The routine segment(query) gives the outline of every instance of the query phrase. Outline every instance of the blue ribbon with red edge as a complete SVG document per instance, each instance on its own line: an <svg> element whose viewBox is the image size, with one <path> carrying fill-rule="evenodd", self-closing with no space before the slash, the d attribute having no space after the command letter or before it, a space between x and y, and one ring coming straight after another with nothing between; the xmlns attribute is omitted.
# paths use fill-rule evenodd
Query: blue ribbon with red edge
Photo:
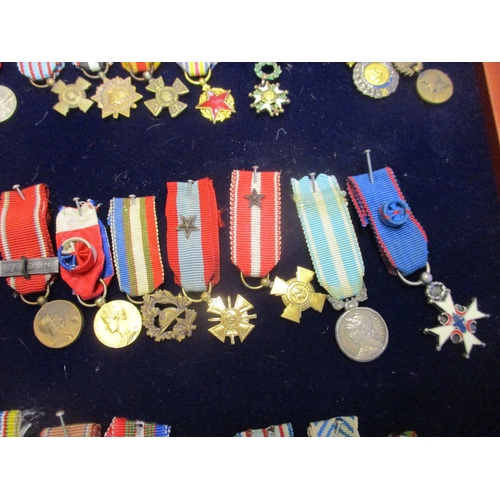
<svg viewBox="0 0 500 500"><path fill-rule="evenodd" d="M347 177L347 187L363 226L370 224L375 236L389 273L396 275L398 271L404 276L409 275L426 266L428 256L427 237L425 232L411 211L402 193L392 169L388 167L373 172L373 183L371 183L368 174Z"/></svg>

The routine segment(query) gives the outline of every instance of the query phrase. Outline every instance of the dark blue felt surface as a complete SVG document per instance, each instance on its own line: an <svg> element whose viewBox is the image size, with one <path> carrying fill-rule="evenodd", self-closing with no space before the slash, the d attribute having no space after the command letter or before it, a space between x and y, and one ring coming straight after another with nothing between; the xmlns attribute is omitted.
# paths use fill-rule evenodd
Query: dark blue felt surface
<svg viewBox="0 0 500 500"><path fill-rule="evenodd" d="M359 94L352 82L352 71L343 63L282 63L281 88L289 90L290 103L281 117L255 114L248 94L258 82L251 63L218 63L209 84L233 90L237 112L227 121L213 125L194 109L201 89L190 85L190 93L182 98L190 107L174 120L165 110L155 119L141 101L128 118L103 118L96 104L85 114L73 109L66 118L50 108L58 101L54 93L32 87L11 62L0 68L0 83L13 89L19 102L15 116L0 125L0 190L9 190L13 184L48 183L51 192L52 234L58 205L72 205L74 196L103 203L98 215L105 223L111 197L155 195L166 279L164 287L178 294L166 257L165 182L212 177L225 226L220 232L222 278L213 295L243 294L255 307L255 328L242 345L223 344L206 330L211 326L202 307L198 306L197 331L186 341L156 343L143 333L129 348L114 350L101 345L91 329L95 310L84 308L86 326L79 340L67 349L51 350L39 343L31 330L36 309L15 299L4 281L0 289L0 409L35 409L45 414L36 420L30 433L35 436L43 427L57 425L56 410L65 408L67 424L88 421L100 422L104 433L114 416L171 424L173 436L232 436L238 431L291 421L296 436L305 436L308 422L343 415L358 415L361 436L385 436L394 431L414 430L421 436L499 436L497 409L500 403L499 236L499 206L474 64L464 63L426 63L448 73L456 87L452 99L440 107L425 103L417 96L414 79L401 78L396 94L378 101ZM469 361L461 358L462 348L448 342L438 354L433 336L422 335L423 328L437 326L438 311L426 303L423 287L411 288L386 272L370 228L362 228L351 204L350 208L366 268L367 306L381 312L390 330L387 352L366 365L349 360L338 348L333 335L338 314L327 303L322 314L306 310L300 325L281 319L282 301L264 291L253 292L244 288L229 255L229 184L232 169L280 170L282 174L282 258L272 275L287 280L295 275L296 265L313 269L292 197L290 180L313 172L333 174L344 187L347 176L366 172L365 148L371 149L374 169L388 165L394 170L407 201L429 237L429 259L435 279L448 285L456 302L466 305L477 296L480 309L492 316L478 321L478 336L487 346L473 348ZM168 83L183 75L175 63L162 63L157 73ZM50 297L74 300L67 285L58 278ZM80 74L69 62L60 78L72 83ZM115 278L109 291L108 299L124 298ZM108 76L126 76L118 63L111 68ZM139 81L136 90L148 100L151 96Z"/></svg>

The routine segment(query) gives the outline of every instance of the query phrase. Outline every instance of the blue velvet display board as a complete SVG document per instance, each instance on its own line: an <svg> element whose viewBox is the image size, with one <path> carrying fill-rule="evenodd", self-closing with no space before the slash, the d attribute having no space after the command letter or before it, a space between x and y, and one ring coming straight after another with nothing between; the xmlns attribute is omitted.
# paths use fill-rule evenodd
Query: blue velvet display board
<svg viewBox="0 0 500 500"><path fill-rule="evenodd" d="M213 181L224 226L220 231L221 278L212 295L224 297L241 294L254 305L255 328L243 343L223 344L209 332L208 313L198 304L197 328L190 339L157 343L143 332L129 348L111 349L100 343L93 332L94 309L82 308L86 323L80 338L66 349L52 350L39 343L32 330L37 308L23 303L2 280L0 291L0 410L28 409L40 412L28 434L37 435L44 427L59 425L54 412L64 408L66 423L98 422L105 432L114 416L172 425L172 436L233 436L239 431L290 422L296 436L305 436L308 423L346 414L358 416L360 436L381 436L412 429L422 436L500 436L500 383L499 254L500 212L476 69L472 63L423 63L446 72L454 83L454 96L443 105L431 105L418 98L415 79L401 77L396 93L379 101L362 95L352 83L352 70L344 63L281 63L280 87L289 91L290 102L282 116L256 115L248 95L259 82L250 63L218 63L209 82L214 87L232 89L237 113L222 123L212 124L195 109L201 89L186 82L176 63L162 63L156 73L169 85L179 76L191 91L181 99L189 108L173 120L165 109L156 119L142 103L153 96L141 81L133 84L143 97L129 117L103 118L96 104L86 114L71 109L66 118L52 109L58 98L51 90L34 88L13 63L4 63L0 71L0 84L13 89L19 102L14 117L0 125L0 190L43 182L49 185L52 216L50 230L54 239L57 207L72 204L74 196L102 203L98 216L106 225L110 198L155 195L165 274L164 288L179 294L166 258L166 182L210 177ZM334 331L339 314L327 302L322 313L306 310L299 325L281 318L284 303L264 290L246 290L230 257L229 224L229 188L232 169L281 170L282 186L282 256L271 277L293 278L297 267L313 268L292 196L290 180L313 172L334 175L345 189L347 176L366 173L365 149L370 149L374 169L390 165L412 210L429 237L429 261L434 278L450 288L455 301L465 306L476 296L480 310L492 316L477 321L477 335L487 347L475 346L468 361L462 357L463 347L447 342L440 353L435 350L436 338L422 331L438 325L438 310L426 302L423 287L410 287L387 273L370 228L363 228L351 202L349 208L366 268L367 306L378 311L390 328L387 351L370 363L358 363L345 356L336 345ZM67 299L77 303L68 286L57 278L49 299ZM82 74L69 62L59 77L69 84ZM125 298L115 277L109 289L108 300ZM128 76L118 63L114 63L107 76ZM93 95L98 82L87 93Z"/></svg>

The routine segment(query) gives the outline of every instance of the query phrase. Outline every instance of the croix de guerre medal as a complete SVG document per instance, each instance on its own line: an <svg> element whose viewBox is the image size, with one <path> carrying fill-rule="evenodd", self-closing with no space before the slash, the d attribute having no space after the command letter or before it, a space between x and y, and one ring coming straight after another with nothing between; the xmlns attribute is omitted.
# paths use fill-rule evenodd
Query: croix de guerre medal
<svg viewBox="0 0 500 500"><path fill-rule="evenodd" d="M215 193L211 179L205 178L195 181L167 183L167 198L165 211L167 220L167 251L169 263L174 273L175 282L182 287L183 295L194 302L205 301L208 305L207 311L219 316L208 320L220 323L208 330L223 343L228 336L233 345L237 336L242 343L254 327L249 321L257 316L247 312L254 307L238 294L233 306L230 296L226 305L221 297L211 298L212 287L220 281L220 261L219 232L220 216L217 206ZM201 299L191 298L193 293L201 293Z"/></svg>
<svg viewBox="0 0 500 500"><path fill-rule="evenodd" d="M313 173L310 178L306 176L299 180L292 179L294 199L318 281L329 292L328 300L336 310L346 309L336 323L336 339L339 347L345 355L356 361L365 362L374 360L384 352L388 342L388 332L386 324L380 315L372 309L359 306L359 302L367 299L366 290L363 283L364 269L363 261L347 206L346 193L342 191L335 177L321 174L316 178Z"/></svg>
<svg viewBox="0 0 500 500"><path fill-rule="evenodd" d="M34 320L34 332L39 341L48 347L55 348L66 347L75 341L80 334L83 326L83 318L77 307L70 302L62 300L47 302L51 284L59 270L57 257L55 257L48 229L48 206L49 190L45 184L37 184L21 190L17 185L13 191L3 192L0 199L0 249L3 260L0 267L1 275L7 278L7 283L26 303L41 306ZM35 302L28 301L24 296L44 292Z"/></svg>
<svg viewBox="0 0 500 500"><path fill-rule="evenodd" d="M199 109L202 115L214 123L221 122L231 117L231 114L236 112L234 98L229 90L221 88L212 88L207 83L211 76L212 70L217 63L213 62L178 62L177 64L184 70L186 79L192 84L202 86L202 94L200 95L199 102L195 109ZM192 79L200 77L197 80Z"/></svg>
<svg viewBox="0 0 500 500"><path fill-rule="evenodd" d="M385 264L390 274L399 276L406 284L415 286L424 285L428 302L436 306L441 312L437 319L441 326L424 329L424 333L437 335L436 351L440 351L444 344L449 340L456 344L464 344L464 357L468 359L474 345L485 345L476 336L476 320L489 316L478 310L475 297L467 308L453 302L449 289L441 283L433 281L428 261L427 234L413 214L400 188L393 171L388 167L371 172L371 164L369 163L370 173L348 177L348 189L363 226L371 225ZM411 281L405 277L420 271L420 278L416 281Z"/></svg>
<svg viewBox="0 0 500 500"><path fill-rule="evenodd" d="M50 87L52 92L58 94L59 102L52 107L65 117L70 109L81 109L85 114L94 103L86 97L86 90L92 85L83 78L79 77L75 83L67 84L61 80L55 80L66 65L62 62L18 62L18 69L24 76L28 77L33 85L41 88L46 87Z"/></svg>

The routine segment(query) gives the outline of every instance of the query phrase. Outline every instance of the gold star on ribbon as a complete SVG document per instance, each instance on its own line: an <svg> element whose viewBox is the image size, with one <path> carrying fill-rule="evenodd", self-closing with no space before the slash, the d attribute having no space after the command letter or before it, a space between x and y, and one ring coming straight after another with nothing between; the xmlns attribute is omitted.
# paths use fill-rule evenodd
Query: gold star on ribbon
<svg viewBox="0 0 500 500"><path fill-rule="evenodd" d="M255 188L253 188L251 194L247 195L244 196L244 198L248 199L249 203L248 207L251 208L252 206L256 206L261 209L261 200L266 196L264 195L259 194Z"/></svg>
<svg viewBox="0 0 500 500"><path fill-rule="evenodd" d="M192 231L198 231L199 229L198 227L194 225L195 219L196 221L196 217L195 215L186 217L182 215L180 215L181 221L182 221L180 225L175 229L178 231L184 230L186 238L190 238L189 237Z"/></svg>
<svg viewBox="0 0 500 500"><path fill-rule="evenodd" d="M155 93L155 98L144 102L144 103L152 113L154 116L158 116L163 108L168 107L171 117L176 117L188 106L184 103L178 101L178 96L189 93L189 90L177 77L171 87L165 86L162 76L156 79L151 79L149 84L145 89Z"/></svg>
<svg viewBox="0 0 500 500"><path fill-rule="evenodd" d="M301 312L311 307L321 313L326 299L326 294L315 292L310 282L315 276L314 272L301 267L297 267L296 277L291 279L286 282L278 277L274 281L271 293L273 295L281 296L282 300L286 307L281 317L296 322L300 324Z"/></svg>
<svg viewBox="0 0 500 500"><path fill-rule="evenodd" d="M241 342L244 341L254 327L248 320L255 319L258 315L250 315L246 312L254 307L240 295L237 295L234 307L231 306L231 298L228 296L228 307L225 306L223 300L219 297L210 301L207 311L220 315L218 318L209 318L208 321L220 321L218 325L209 329L210 332L222 342L224 343L226 337L230 337L232 346L235 344L235 337L239 336Z"/></svg>
<svg viewBox="0 0 500 500"><path fill-rule="evenodd" d="M86 112L94 104L91 100L86 98L85 90L86 90L92 85L80 76L75 83L68 85L61 80L58 80L51 89L51 91L59 95L59 102L52 108L66 116L69 109L79 108L81 111Z"/></svg>

